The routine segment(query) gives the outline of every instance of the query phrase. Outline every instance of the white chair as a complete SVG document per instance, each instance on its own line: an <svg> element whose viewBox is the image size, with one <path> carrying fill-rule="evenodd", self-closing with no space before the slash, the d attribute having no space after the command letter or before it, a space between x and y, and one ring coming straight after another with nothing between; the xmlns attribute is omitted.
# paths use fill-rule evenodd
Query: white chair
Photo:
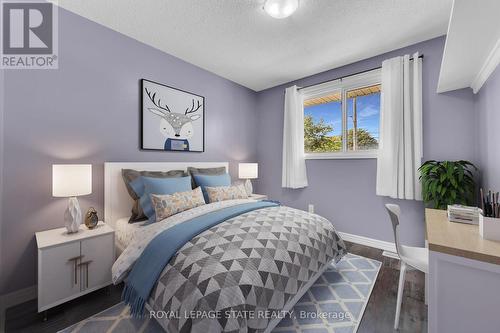
<svg viewBox="0 0 500 333"><path fill-rule="evenodd" d="M404 287L405 276L407 265L412 267L427 274L429 265L428 260L428 249L426 248L405 246L400 244L399 233L400 206L393 204L386 204L385 206L389 214L391 220L394 233L395 242L397 253L400 259L400 273L397 299L397 303L394 328L398 330L402 299Z"/></svg>

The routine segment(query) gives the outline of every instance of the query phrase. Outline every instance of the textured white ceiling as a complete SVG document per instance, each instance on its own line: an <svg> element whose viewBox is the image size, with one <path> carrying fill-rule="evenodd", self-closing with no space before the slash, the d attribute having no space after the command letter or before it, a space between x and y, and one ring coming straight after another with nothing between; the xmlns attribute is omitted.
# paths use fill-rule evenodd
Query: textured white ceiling
<svg viewBox="0 0 500 333"><path fill-rule="evenodd" d="M425 40L445 34L453 0L301 0L299 9L291 17L280 20L269 17L262 9L263 0L58 0L59 6L71 11L242 85L257 91L271 87Z"/></svg>

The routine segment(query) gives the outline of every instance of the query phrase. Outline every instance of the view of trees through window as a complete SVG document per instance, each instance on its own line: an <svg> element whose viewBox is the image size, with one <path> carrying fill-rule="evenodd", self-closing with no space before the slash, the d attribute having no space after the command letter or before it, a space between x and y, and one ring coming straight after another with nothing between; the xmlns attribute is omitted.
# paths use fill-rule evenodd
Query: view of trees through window
<svg viewBox="0 0 500 333"><path fill-rule="evenodd" d="M343 152L343 130L342 100L340 91L323 97L306 100L304 103L304 131L305 153L313 153ZM379 137L380 97L380 85L346 91L346 101L347 105L346 109L347 121L345 132L347 141L347 151L363 151L377 149Z"/></svg>

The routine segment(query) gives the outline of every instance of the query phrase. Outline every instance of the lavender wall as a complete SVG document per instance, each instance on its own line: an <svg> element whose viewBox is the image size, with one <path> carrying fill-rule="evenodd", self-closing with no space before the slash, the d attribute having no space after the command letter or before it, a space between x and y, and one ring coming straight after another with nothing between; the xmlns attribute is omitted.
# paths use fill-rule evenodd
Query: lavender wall
<svg viewBox="0 0 500 333"><path fill-rule="evenodd" d="M419 245L424 241L424 212L422 202L391 200L375 195L376 173L376 160L308 160L307 165L309 184L307 188L299 190L281 189L281 156L284 88L295 84L302 86L313 84L380 66L384 59L418 51L426 56L423 62L423 111L424 133L424 160L433 159L462 159L475 160L475 136L473 96L470 89L437 95L436 90L445 38L441 37L338 68L260 92L257 97L258 119L258 160L260 164L260 177L258 181L258 190L290 206L306 209L309 203L314 203L317 213L329 218L340 231L387 241L393 241L392 231L383 206L386 202L396 202L401 205L403 213L402 230L402 238L405 243Z"/></svg>
<svg viewBox="0 0 500 333"><path fill-rule="evenodd" d="M35 284L36 257L34 232L62 226L62 217L67 201L51 197L51 164L56 163L93 163L93 195L82 197L80 202L84 210L93 205L103 217L103 161L230 161L233 175L237 166L236 161L256 161L256 93L252 91L64 10L60 10L59 23L60 70L13 70L6 72L5 99L5 123L4 188L3 207L9 207L2 212L2 246L0 295ZM138 149L139 142L140 78L147 78L202 95L206 97L206 153L181 153L145 152Z"/></svg>
<svg viewBox="0 0 500 333"><path fill-rule="evenodd" d="M66 200L51 198L51 164L56 163L94 163L93 195L80 198L83 209L94 205L103 214L103 161L230 161L234 176L237 161L260 161L260 177L255 190L294 207L306 208L308 203L315 204L317 212L332 220L339 230L372 238L392 241L392 235L383 207L388 200L375 195L376 160L311 160L307 162L310 186L302 190L281 190L282 121L284 88L292 84L308 85L379 66L382 60L393 56L419 51L425 54L423 73L424 139L425 159L476 159L475 149L474 100L469 89L439 95L435 93L445 38L435 39L257 93L159 51L66 11L60 10L60 70L46 70L6 71L5 76L5 95L4 134L0 133L0 168L3 163L4 195L0 195L0 295L35 284L36 256L33 232L61 226ZM190 153L142 152L139 148L139 78L146 78L206 96L206 153ZM422 203L399 201L403 209L403 240L413 244L422 244L424 231ZM5 146L2 156L1 143Z"/></svg>
<svg viewBox="0 0 500 333"><path fill-rule="evenodd" d="M478 158L482 173L482 186L487 189L492 189L496 191L500 191L500 151L498 144L500 141L500 65L488 79L475 97L475 106L478 117Z"/></svg>

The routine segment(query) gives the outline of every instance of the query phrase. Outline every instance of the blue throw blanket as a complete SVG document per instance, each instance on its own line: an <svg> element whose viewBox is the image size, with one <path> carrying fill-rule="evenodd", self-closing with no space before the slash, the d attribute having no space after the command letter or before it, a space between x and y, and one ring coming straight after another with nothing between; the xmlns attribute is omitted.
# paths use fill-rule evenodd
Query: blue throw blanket
<svg viewBox="0 0 500 333"><path fill-rule="evenodd" d="M278 203L269 201L260 201L229 207L202 215L174 226L158 234L146 247L135 263L125 282L125 286L122 296L123 301L130 306L132 315L137 317L143 314L145 304L155 284L161 273L170 260L182 246L204 231L214 226L232 218L251 211L263 208L278 206Z"/></svg>

